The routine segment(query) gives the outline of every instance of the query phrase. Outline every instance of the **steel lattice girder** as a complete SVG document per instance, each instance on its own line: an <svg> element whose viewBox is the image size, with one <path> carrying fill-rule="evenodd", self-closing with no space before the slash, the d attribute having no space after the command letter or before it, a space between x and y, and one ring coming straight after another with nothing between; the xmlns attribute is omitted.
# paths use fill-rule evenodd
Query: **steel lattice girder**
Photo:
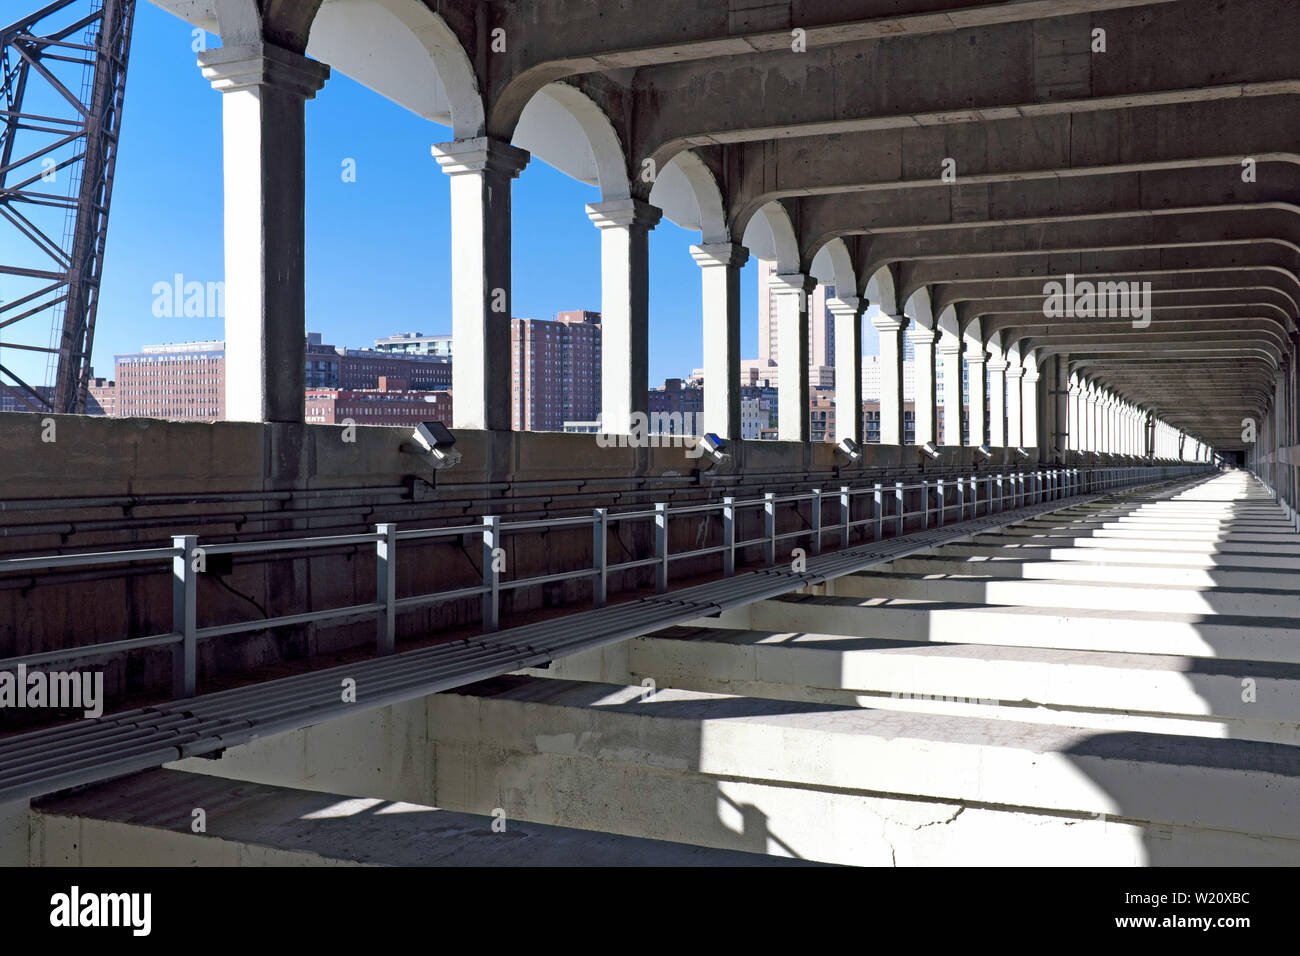
<svg viewBox="0 0 1300 956"><path fill-rule="evenodd" d="M0 300L0 388L34 411L84 412L124 93L135 0L57 0L0 30L0 235L6 234L0 275L8 287L27 279L20 293ZM15 354L45 354L54 374L44 388L31 384L11 368ZM50 329L47 345L7 341L18 322L24 330ZM68 186L61 192L46 185L66 175ZM68 75L80 71L80 86ZM25 252L22 261L8 261Z"/></svg>

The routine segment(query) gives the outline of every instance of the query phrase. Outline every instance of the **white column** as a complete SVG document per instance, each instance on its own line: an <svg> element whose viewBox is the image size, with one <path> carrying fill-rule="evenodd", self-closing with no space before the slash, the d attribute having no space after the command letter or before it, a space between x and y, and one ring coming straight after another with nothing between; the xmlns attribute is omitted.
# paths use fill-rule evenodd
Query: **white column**
<svg viewBox="0 0 1300 956"><path fill-rule="evenodd" d="M748 251L738 244L726 242L691 246L691 253L701 268L703 300L702 304L704 364L704 431L728 439L741 438L740 365L740 270L748 258Z"/></svg>
<svg viewBox="0 0 1300 956"><path fill-rule="evenodd" d="M809 441L810 423L808 369L810 352L808 320L808 295L817 284L811 277L795 273L772 276L770 288L775 300L777 317L778 363L778 437L781 441Z"/></svg>
<svg viewBox="0 0 1300 956"><path fill-rule="evenodd" d="M1036 360L1031 358L1024 370L1022 381L1021 422L1022 437L1021 446L1027 449L1039 447L1039 422L1038 385L1040 373Z"/></svg>
<svg viewBox="0 0 1300 956"><path fill-rule="evenodd" d="M635 413L645 414L648 407L648 313L649 286L648 235L662 216L659 209L638 199L628 198L587 205L587 213L601 233L602 316L602 430L608 434L626 434L631 430Z"/></svg>
<svg viewBox="0 0 1300 956"><path fill-rule="evenodd" d="M989 445L994 448L1007 446L1006 407L1006 372L1009 364L1003 359L995 356L988 361L989 377L988 391L990 428Z"/></svg>
<svg viewBox="0 0 1300 956"><path fill-rule="evenodd" d="M827 306L834 316L836 429L835 438L837 442L848 438L860 444L864 441L862 399L862 315L867 303L856 297L842 297L838 296L828 299Z"/></svg>
<svg viewBox="0 0 1300 956"><path fill-rule="evenodd" d="M881 380L880 385L880 441L882 445L902 445L904 433L904 401L902 361L903 352L902 333L905 323L905 317L882 314L872 317L873 326L879 331Z"/></svg>
<svg viewBox="0 0 1300 956"><path fill-rule="evenodd" d="M511 310L511 183L529 161L530 154L499 140L481 137L433 145L432 153L451 180L450 193L452 244L453 422L457 428L510 430L512 415L510 324Z"/></svg>
<svg viewBox="0 0 1300 956"><path fill-rule="evenodd" d="M222 94L224 195L226 414L229 420L298 423L304 421L305 377L304 167L305 143L304 103L315 96L329 77L329 67L271 43L217 48L201 53L198 59L204 77Z"/></svg>
<svg viewBox="0 0 1300 956"><path fill-rule="evenodd" d="M1077 379L1071 379L1068 390L1068 419L1069 445L1068 450L1075 452L1082 451L1083 403L1082 397L1083 391Z"/></svg>
<svg viewBox="0 0 1300 956"><path fill-rule="evenodd" d="M1092 452L1100 451L1098 430L1097 391L1094 383L1086 383L1084 391L1084 402L1085 406L1084 421L1086 433L1085 449Z"/></svg>
<svg viewBox="0 0 1300 956"><path fill-rule="evenodd" d="M985 444L988 439L985 433L985 411L986 393L985 370L985 354L980 347L972 348L968 342L965 356L967 368L969 399L969 440L971 446L977 448Z"/></svg>
<svg viewBox="0 0 1300 956"><path fill-rule="evenodd" d="M1006 370L1007 436L1007 446L1012 448L1023 447L1022 434L1023 379L1024 371L1023 367L1017 364L1010 364Z"/></svg>
<svg viewBox="0 0 1300 956"><path fill-rule="evenodd" d="M940 336L936 349L944 374L943 402L944 414L944 425L940 443L947 446L961 446L962 384L961 344L959 339L949 334L945 333Z"/></svg>
<svg viewBox="0 0 1300 956"><path fill-rule="evenodd" d="M919 446L936 441L936 388L934 358L934 344L936 336L934 331L922 328L913 323L906 331L914 346L915 360L915 444Z"/></svg>

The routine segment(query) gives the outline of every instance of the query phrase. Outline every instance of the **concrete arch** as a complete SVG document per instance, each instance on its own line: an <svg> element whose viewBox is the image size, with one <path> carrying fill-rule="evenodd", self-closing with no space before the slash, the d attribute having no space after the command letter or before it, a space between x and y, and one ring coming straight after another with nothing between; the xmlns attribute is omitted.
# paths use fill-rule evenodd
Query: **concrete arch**
<svg viewBox="0 0 1300 956"><path fill-rule="evenodd" d="M217 34L222 37L224 45L229 47L253 44L262 42L262 17L256 0L215 0L213 8L217 22Z"/></svg>
<svg viewBox="0 0 1300 956"><path fill-rule="evenodd" d="M821 285L834 286L838 298L845 299L855 297L857 290L857 280L849 250L842 239L836 238L822 246L813 258L808 271Z"/></svg>
<svg viewBox="0 0 1300 956"><path fill-rule="evenodd" d="M1001 330L990 333L988 339L985 344L985 349L991 360L996 361L1001 361L1005 359L1006 355Z"/></svg>
<svg viewBox="0 0 1300 956"><path fill-rule="evenodd" d="M649 196L650 203L663 210L664 216L681 227L700 230L703 244L727 242L731 240L722 193L713 172L694 151L685 151L678 154L659 172Z"/></svg>
<svg viewBox="0 0 1300 956"><path fill-rule="evenodd" d="M968 355L977 355L982 357L985 353L985 347L982 336L981 321L978 316L969 321L962 333L962 338L964 350Z"/></svg>
<svg viewBox="0 0 1300 956"><path fill-rule="evenodd" d="M630 198L631 194L625 152L613 125L602 109L582 91L566 83L550 83L535 94L525 107L516 126L512 144L527 150L535 157L580 181L599 186L601 202Z"/></svg>
<svg viewBox="0 0 1300 956"><path fill-rule="evenodd" d="M870 304L879 308L882 313L889 315L899 315L899 304L897 300L897 292L893 274L888 266L881 266L867 280L863 294Z"/></svg>
<svg viewBox="0 0 1300 956"><path fill-rule="evenodd" d="M347 3L323 3L312 25L306 54L349 76L362 77L366 85L426 119L452 126L454 140L484 136L486 126L483 102L471 60L448 24L419 0L351 0Z"/></svg>
<svg viewBox="0 0 1300 956"><path fill-rule="evenodd" d="M948 305L942 309L937 319L936 327L938 332L946 339L959 340L959 327L956 309L954 305Z"/></svg>
<svg viewBox="0 0 1300 956"><path fill-rule="evenodd" d="M741 241L755 258L775 260L778 274L794 274L800 272L801 262L797 240L793 224L784 206L776 202L772 202L759 209L744 229Z"/></svg>
<svg viewBox="0 0 1300 956"><path fill-rule="evenodd" d="M915 328L934 331L936 327L932 308L931 299L927 289L923 287L913 292L904 305L903 312L913 323Z"/></svg>

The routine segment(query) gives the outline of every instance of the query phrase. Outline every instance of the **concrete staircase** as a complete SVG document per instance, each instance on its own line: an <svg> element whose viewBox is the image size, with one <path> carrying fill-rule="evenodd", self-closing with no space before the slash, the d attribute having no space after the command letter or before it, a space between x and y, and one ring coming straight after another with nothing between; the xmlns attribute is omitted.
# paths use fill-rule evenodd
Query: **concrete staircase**
<svg viewBox="0 0 1300 956"><path fill-rule="evenodd" d="M528 859L560 859L543 851L548 826L564 836L564 862L606 863L617 853L684 863L726 862L725 852L857 865L1000 864L1300 864L1300 540L1262 489L1242 473L1231 474L1070 508L791 594L523 672L232 748L219 760L181 760L174 769L291 790L258 797L269 805L295 807L305 791L453 810L459 831L487 834L496 814L533 829ZM276 844L291 829L278 824L257 831L255 860L281 850L295 860L338 857L312 843ZM50 821L73 808L42 805L45 834L69 832ZM430 862L457 863L456 851L437 849ZM378 862L402 861L397 842ZM691 857L690 846L725 855Z"/></svg>

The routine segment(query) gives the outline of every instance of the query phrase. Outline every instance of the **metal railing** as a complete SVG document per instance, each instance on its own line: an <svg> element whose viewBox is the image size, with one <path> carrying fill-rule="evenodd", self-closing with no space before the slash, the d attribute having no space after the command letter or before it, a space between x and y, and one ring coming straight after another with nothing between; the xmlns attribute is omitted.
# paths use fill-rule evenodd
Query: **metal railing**
<svg viewBox="0 0 1300 956"><path fill-rule="evenodd" d="M502 592L562 581L591 580L595 608L606 606L608 577L613 573L653 567L655 591L667 591L672 562L720 554L723 575L735 575L739 550L760 548L765 566L775 565L778 544L806 537L812 554L820 554L828 536L847 549L856 530L868 541L904 535L907 520L918 518L921 530L1041 503L1138 485L1202 469L1174 466L1115 467L1095 469L1059 468L854 486L777 497L773 492L747 501L725 496L720 502L671 508L662 502L650 509L615 513L596 507L591 515L540 520L503 521L499 515L484 516L479 524L400 531L394 523L376 524L374 532L250 542L201 544L197 535L174 535L172 547L0 559L0 573L158 561L170 562L172 570L172 628L168 633L43 652L0 660L0 668L97 657L148 648L173 646L173 695L180 698L196 695L198 641L295 625L375 618L377 655L394 653L397 614L457 599L480 597L484 633L498 629ZM352 545L374 545L376 557L375 599L369 603L199 627L197 581L211 556L313 550ZM482 581L479 585L398 597L396 585L399 545L466 535L480 537ZM505 535L563 528L591 528L594 556L590 567L507 580L502 578L502 545ZM722 544L673 553L669 549L669 521L693 516L721 519ZM653 523L653 555L611 563L607 548L609 532L622 523ZM778 507L794 505L799 514L807 503L807 525L788 532L777 531ZM762 511L763 535L739 539L740 516L746 511ZM828 525L824 520L827 501L836 502L838 521ZM917 507L907 511L909 492ZM854 508L864 498L867 507Z"/></svg>

